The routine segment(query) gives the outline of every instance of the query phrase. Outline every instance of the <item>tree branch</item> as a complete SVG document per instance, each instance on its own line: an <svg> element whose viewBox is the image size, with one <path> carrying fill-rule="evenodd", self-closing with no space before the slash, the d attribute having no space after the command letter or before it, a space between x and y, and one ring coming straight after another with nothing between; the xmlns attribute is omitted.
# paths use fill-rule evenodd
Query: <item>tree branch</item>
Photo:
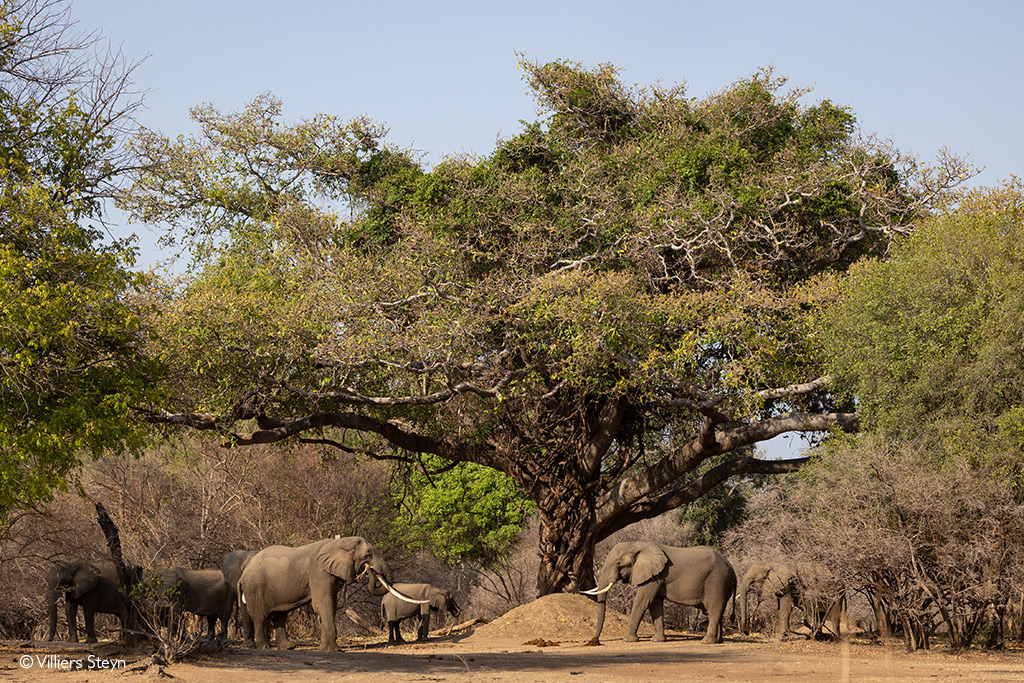
<svg viewBox="0 0 1024 683"><path fill-rule="evenodd" d="M161 411L149 413L146 418L148 422L187 426L197 429L215 429L228 435L229 439L224 445L230 447L279 442L306 432L327 428L350 429L377 434L397 448L417 453L433 454L449 460L464 462L484 462L486 458L480 449L490 451L489 447L478 445L472 446L461 439L435 438L418 432L408 425L396 420L381 420L368 416L352 413L324 412L297 418L273 418L261 415L257 419L257 429L248 434L230 432L225 428L226 421L211 415L192 413L174 414Z"/></svg>
<svg viewBox="0 0 1024 683"><path fill-rule="evenodd" d="M782 460L765 460L747 456L724 462L698 477L684 487L666 493L656 498L634 504L628 509L622 512L600 531L598 541L602 540L614 532L643 519L647 519L678 508L703 496L715 486L734 476L742 474L778 474L796 472L810 458L801 458Z"/></svg>
<svg viewBox="0 0 1024 683"><path fill-rule="evenodd" d="M856 431L860 425L856 414L838 413L819 414L809 413L790 413L718 432L716 421L706 418L697 437L649 468L621 480L604 494L596 506L595 521L599 528L604 528L612 520L646 498L669 485L710 457L719 453L727 453L789 432L826 431L837 427L846 431Z"/></svg>

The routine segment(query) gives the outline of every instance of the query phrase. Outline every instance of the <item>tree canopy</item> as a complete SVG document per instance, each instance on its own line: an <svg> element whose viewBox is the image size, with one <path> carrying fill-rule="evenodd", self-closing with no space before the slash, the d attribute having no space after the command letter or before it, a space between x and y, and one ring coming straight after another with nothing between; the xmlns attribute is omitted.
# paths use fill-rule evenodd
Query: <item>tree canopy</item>
<svg viewBox="0 0 1024 683"><path fill-rule="evenodd" d="M784 80L764 70L703 99L687 98L684 87L627 89L610 65L521 63L545 115L483 157L455 156L425 169L412 154L386 141L384 128L363 117L346 123L325 114L292 125L281 121L281 102L264 94L240 112L222 113L208 104L192 110L199 134L175 139L147 130L135 140L144 170L121 202L139 220L170 225L166 240L193 253L192 277L161 292L160 348L173 369L169 401L148 410L149 420L220 432L235 446L297 438L430 469L434 459L481 464L511 476L536 503L542 519L539 593L593 585L593 544L626 525L694 501L731 476L792 471L805 461L758 459L752 446L784 432L857 428L857 415L831 398L816 324L836 296L838 275L864 255L885 255L893 238L906 232L971 171L950 155L931 168L857 131L853 113L828 101L805 105L807 90L784 91Z"/></svg>
<svg viewBox="0 0 1024 683"><path fill-rule="evenodd" d="M890 260L859 263L844 284L841 303L830 312L826 346L836 386L845 386L858 400L864 432L847 438L830 440L772 504L762 506L741 536L773 538L791 554L804 553L836 571L848 586L867 586L873 598L903 630L909 649L928 647L928 637L943 624L954 647L967 647L981 639L988 646L999 646L1007 603L1024 587L1024 470L1019 453L1024 445L1024 246L1024 188L1015 180L998 189L973 191L947 211L923 221L913 235L895 245Z"/></svg>
<svg viewBox="0 0 1024 683"><path fill-rule="evenodd" d="M1000 189L972 191L952 210L924 221L912 238L894 245L894 258L884 262L866 262L852 271L843 305L836 310L828 327L831 371L855 394L872 430L903 439L929 434L933 436L1002 433L1024 445L1024 392L1022 331L1024 327L1024 246L1021 235L1024 206L1020 181L1012 181Z"/></svg>
<svg viewBox="0 0 1024 683"><path fill-rule="evenodd" d="M145 381L153 367L145 357L139 316L128 300L137 289L138 276L129 270L135 257L129 241L106 241L96 224L101 214L101 200L127 162L119 143L138 101L129 88L131 68L117 55L96 55L97 34L76 34L67 3L25 0L0 4L0 407L0 518L16 504L32 504L48 498L53 487L63 486L85 452L138 444L138 429L130 408L145 401L150 387Z"/></svg>

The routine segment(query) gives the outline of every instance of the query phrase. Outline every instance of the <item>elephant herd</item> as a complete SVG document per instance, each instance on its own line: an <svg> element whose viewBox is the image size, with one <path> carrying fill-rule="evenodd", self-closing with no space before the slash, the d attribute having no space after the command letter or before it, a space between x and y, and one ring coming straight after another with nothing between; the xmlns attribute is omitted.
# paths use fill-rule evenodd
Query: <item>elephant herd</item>
<svg viewBox="0 0 1024 683"><path fill-rule="evenodd" d="M700 608L707 615L708 625L702 643L722 643L724 616L729 601L737 594L740 600L739 624L744 634L748 633L748 592L754 590L763 599L774 600L780 614L776 635L780 638L789 632L791 611L797 605L814 623L812 635L818 635L827 617L831 622L831 633L838 637L842 615L846 605L844 591L825 569L817 565L784 562L752 565L738 584L735 571L726 558L715 549L704 546L678 548L651 542L628 542L615 545L607 556L597 578L597 588L583 593L598 597L598 609L595 642L599 640L604 624L607 593L616 582L628 582L636 588L626 635L626 641L636 641L639 624L645 612L650 612L655 632L653 640L664 641L664 601Z"/></svg>
<svg viewBox="0 0 1024 683"><path fill-rule="evenodd" d="M177 567L148 573L160 591L173 591L172 611L185 611L207 618L211 638L220 620L220 638L226 638L227 626L236 605L242 620L243 646L269 647L272 628L277 649L293 647L284 628L287 613L309 603L319 621L321 651L337 651L336 618L339 592L345 612L346 586L366 575L370 594L381 598L381 617L388 627L388 643L403 642L399 627L402 620L419 615L418 640L426 640L431 611L446 610L457 616L460 609L450 594L427 584L392 584L390 569L377 549L362 537L335 537L296 547L274 545L259 551L234 551L224 556L221 569L196 570ZM841 588L832 584L821 567L788 563L754 564L739 583L733 567L719 551L705 546L678 548L651 542L618 543L609 553L597 577L598 587L585 593L597 597L596 643L603 629L608 591L617 581L627 582L636 588L626 640L637 641L637 629L645 612L650 611L657 641L664 641L664 601L698 607L707 614L708 624L703 643L722 643L725 610L737 592L740 599L739 625L746 634L748 621L747 594L752 589L763 599L774 600L779 612L779 637L789 631L789 619L794 605L818 620L818 630L827 616L832 622L832 632L838 636L840 615L845 603ZM83 610L87 642L95 642L95 613L120 614L119 584L113 566L78 562L54 566L48 578L47 599L49 614L48 641L55 637L58 599L64 596L70 641L78 642L77 610Z"/></svg>
<svg viewBox="0 0 1024 683"><path fill-rule="evenodd" d="M392 641L401 639L397 626L404 618L420 615L420 638L426 638L430 609L445 608L457 615L458 607L448 593L424 584L389 584L390 570L377 549L362 537L335 537L296 547L274 545L259 551L234 551L224 556L221 569L196 570L176 567L148 572L147 583L156 595L172 595L168 609L173 624L175 614L185 611L207 618L211 638L215 635L216 621L220 621L219 637L226 638L227 625L237 604L241 616L244 646L269 647L268 625L273 627L277 648L286 649L293 646L284 629L287 613L309 603L318 618L321 636L320 650L337 651L335 620L339 590L344 601L346 585L368 574L370 594L385 597L381 611L392 630ZM70 642L78 642L77 613L80 606L84 616L87 642L97 642L94 623L96 613L120 614L119 582L113 565L74 562L54 566L48 578L46 599L49 613L48 641L54 639L59 598L64 597Z"/></svg>

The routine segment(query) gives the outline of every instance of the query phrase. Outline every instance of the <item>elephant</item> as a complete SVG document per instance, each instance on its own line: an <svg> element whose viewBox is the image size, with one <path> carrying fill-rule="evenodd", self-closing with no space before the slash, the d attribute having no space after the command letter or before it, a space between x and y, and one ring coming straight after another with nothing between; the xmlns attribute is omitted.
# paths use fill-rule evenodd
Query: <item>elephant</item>
<svg viewBox="0 0 1024 683"><path fill-rule="evenodd" d="M119 583L116 570L112 564L103 563L98 565L81 561L76 561L55 565L48 574L46 598L49 620L47 641L52 641L55 635L57 622L57 603L62 595L65 600L65 610L69 633L68 642L78 642L77 615L79 606L81 606L85 622L86 642L97 642L94 619L96 613L114 614L121 618L121 609L119 595Z"/></svg>
<svg viewBox="0 0 1024 683"><path fill-rule="evenodd" d="M736 575L731 565L721 553L711 547L699 546L681 548L663 545L655 542L626 542L615 545L606 557L598 578L598 587L584 593L598 597L598 616L594 643L598 642L604 623L607 593L618 580L627 581L637 588L632 608L626 641L638 641L637 631L644 612L650 611L655 630L654 641L664 641L664 600L703 608L709 619L707 630L702 642L711 644L723 642L723 614L736 589Z"/></svg>
<svg viewBox="0 0 1024 683"><path fill-rule="evenodd" d="M237 550L225 554L221 563L221 569L224 579L233 591L238 609L239 621L241 621L241 614L244 609L244 605L238 603L237 597L238 583L243 571L252 557L256 555L257 551L245 550ZM236 631L239 630L239 625L236 621Z"/></svg>
<svg viewBox="0 0 1024 683"><path fill-rule="evenodd" d="M381 605L381 615L389 630L388 643L405 643L400 631L400 623L405 619L418 615L420 622L416 641L424 641L428 640L430 616L431 611L446 610L456 618L460 613L460 608L449 591L424 583L409 584L397 583L393 587L403 595L428 602L418 605L400 599L391 594L384 595Z"/></svg>
<svg viewBox="0 0 1024 683"><path fill-rule="evenodd" d="M221 571L226 582L231 586L233 590L237 590L237 585L243 571L252 557L256 555L258 551L244 550L237 550L225 554L221 563Z"/></svg>
<svg viewBox="0 0 1024 683"><path fill-rule="evenodd" d="M775 637L781 640L790 631L790 620L793 607L797 606L812 619L812 637L823 627L826 619L832 623L831 631L836 637L840 636L842 618L845 614L846 600L844 591L828 570L818 564L782 562L755 563L745 573L738 590L740 609L739 619L740 627L744 634L749 632L748 615L748 592L753 589L763 598L771 596L778 610L778 620Z"/></svg>
<svg viewBox="0 0 1024 683"><path fill-rule="evenodd" d="M158 594L170 596L170 619L173 633L177 630L179 616L182 610L196 614L207 619L209 637L215 637L217 621L221 623L220 638L227 639L227 626L236 601L235 591L225 579L221 570L213 569L198 570L179 567L172 567L154 572Z"/></svg>
<svg viewBox="0 0 1024 683"><path fill-rule="evenodd" d="M277 545L263 549L250 559L239 580L240 601L245 607L243 618L246 634L244 645L265 648L269 646L266 624L268 618L273 618L277 649L290 649L292 645L284 630L284 616L292 610L309 603L319 618L321 635L320 650L337 651L335 616L338 590L368 570L370 574L369 590L372 595L381 596L393 590L386 578L390 573L386 562L373 545L361 537L338 537L314 542L297 548ZM249 640L248 633L254 633L253 641Z"/></svg>

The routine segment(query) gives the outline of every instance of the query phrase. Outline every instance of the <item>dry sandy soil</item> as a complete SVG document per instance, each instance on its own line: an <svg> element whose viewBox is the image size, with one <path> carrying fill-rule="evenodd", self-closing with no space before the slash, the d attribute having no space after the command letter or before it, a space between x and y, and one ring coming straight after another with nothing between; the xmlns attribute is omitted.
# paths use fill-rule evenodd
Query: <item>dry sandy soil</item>
<svg viewBox="0 0 1024 683"><path fill-rule="evenodd" d="M601 646L587 646L594 626L594 604L582 596L554 595L516 609L488 624L452 634L434 633L429 643L387 647L381 638L347 642L339 653L321 653L311 645L289 651L239 649L167 666L165 679L156 666L134 671L130 670L149 661L147 654L125 652L112 642L88 647L39 643L0 642L0 680L76 683L115 680L171 680L200 683L240 683L244 681L462 681L664 681L680 679L721 683L768 681L807 683L826 681L967 681L987 683L1024 681L1024 651L952 653L940 650L907 654L898 643L890 647L861 643L820 643L797 640L779 643L761 637L730 634L723 645L703 645L698 634L670 632L668 643L650 643L651 626L640 632L640 643L624 643L625 617L609 613ZM54 667L53 657L88 662L90 657L123 661L126 669L83 671L65 671Z"/></svg>

